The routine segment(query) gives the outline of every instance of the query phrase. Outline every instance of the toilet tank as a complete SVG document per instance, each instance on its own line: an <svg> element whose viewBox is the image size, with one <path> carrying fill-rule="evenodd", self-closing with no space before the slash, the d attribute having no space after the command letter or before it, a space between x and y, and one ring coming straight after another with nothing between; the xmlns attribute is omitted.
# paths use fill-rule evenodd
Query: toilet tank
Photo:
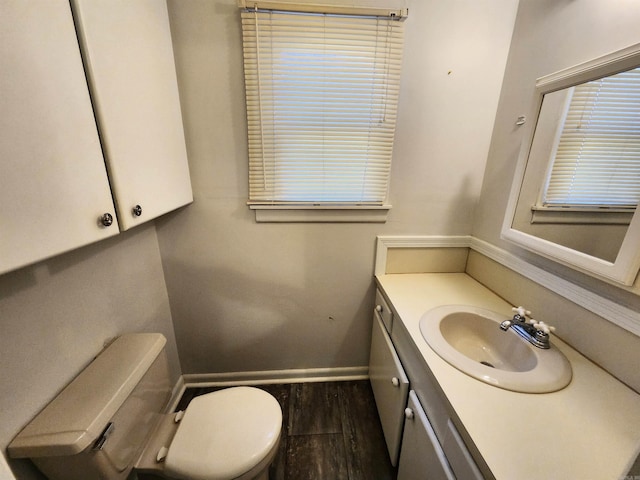
<svg viewBox="0 0 640 480"><path fill-rule="evenodd" d="M121 480L127 477L146 442L168 405L172 391L165 348L166 340L162 334L142 333L122 335L105 349L13 439L6 450L11 458L30 458L50 480Z"/></svg>

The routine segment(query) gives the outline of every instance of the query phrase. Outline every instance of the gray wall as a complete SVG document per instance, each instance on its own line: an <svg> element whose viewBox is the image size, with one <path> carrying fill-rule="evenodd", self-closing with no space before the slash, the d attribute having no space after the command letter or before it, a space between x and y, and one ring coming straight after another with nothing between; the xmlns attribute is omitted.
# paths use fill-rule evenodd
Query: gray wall
<svg viewBox="0 0 640 480"><path fill-rule="evenodd" d="M3 452L14 435L100 352L105 342L125 332L161 332L168 338L167 346L174 382L179 377L180 370L158 245L154 225L146 225L113 238L4 275L0 276L0 400L0 446ZM28 461L8 460L17 479L25 480L41 478ZM0 478L10 478L8 472L0 459Z"/></svg>
<svg viewBox="0 0 640 480"><path fill-rule="evenodd" d="M392 207L387 224L256 224L248 207L246 131L239 13L234 0L169 0L169 9L195 202L185 210L158 222L158 234L181 361L184 373L204 373L365 366L368 362L373 287L372 278L376 234L468 234L472 228L474 206L478 197L517 4L516 0L408 0L410 16L406 23L406 43L390 198Z"/></svg>
<svg viewBox="0 0 640 480"><path fill-rule="evenodd" d="M500 239L500 230L524 131L514 125L518 115L528 114L532 104L536 78L640 42L640 5L630 0L521 0L518 12L486 168L482 192L476 213L473 235L512 252L533 264L626 306L640 313L640 285L638 281L631 287L617 287L572 271L516 247ZM528 306L536 316L558 327L557 334L584 354L640 392L640 377L637 366L640 361L640 338L573 304L505 269L496 269L485 262L476 261L468 266L473 275L512 303L517 303L529 298Z"/></svg>
<svg viewBox="0 0 640 480"><path fill-rule="evenodd" d="M640 6L632 0L521 0L520 4L490 147L480 200L473 229L473 235L506 249L537 265L636 309L640 310L640 283L628 288L620 288L597 281L528 253L500 239L500 231L523 136L524 129L514 125L518 116L528 114L530 122L535 82L537 78L592 59L639 42Z"/></svg>

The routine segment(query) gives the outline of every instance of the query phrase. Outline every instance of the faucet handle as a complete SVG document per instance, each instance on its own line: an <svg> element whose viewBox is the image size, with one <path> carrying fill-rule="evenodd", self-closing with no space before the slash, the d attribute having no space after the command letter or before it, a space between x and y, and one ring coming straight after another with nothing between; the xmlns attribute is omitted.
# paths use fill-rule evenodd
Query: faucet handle
<svg viewBox="0 0 640 480"><path fill-rule="evenodd" d="M517 313L520 317L524 318L531 315L531 311L526 310L524 307L520 306L518 307L513 307L512 310L513 312Z"/></svg>
<svg viewBox="0 0 640 480"><path fill-rule="evenodd" d="M535 322L531 322L536 330L540 332L542 332L548 335L550 333L555 331L555 327L546 324L545 322L541 321L540 322L534 321Z"/></svg>

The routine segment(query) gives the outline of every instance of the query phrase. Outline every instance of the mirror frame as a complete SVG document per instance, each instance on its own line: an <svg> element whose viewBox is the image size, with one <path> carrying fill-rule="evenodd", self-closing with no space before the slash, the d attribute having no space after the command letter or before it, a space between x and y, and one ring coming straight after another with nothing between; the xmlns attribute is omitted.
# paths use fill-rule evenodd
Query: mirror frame
<svg viewBox="0 0 640 480"><path fill-rule="evenodd" d="M531 149L544 95L566 88L631 69L640 66L640 43L626 48L578 65L538 78L535 87L531 118L536 118L526 128L502 227L501 238L542 256L590 275L609 281L629 286L633 284L640 268L640 215L636 209L614 263L572 249L512 228L512 224Z"/></svg>

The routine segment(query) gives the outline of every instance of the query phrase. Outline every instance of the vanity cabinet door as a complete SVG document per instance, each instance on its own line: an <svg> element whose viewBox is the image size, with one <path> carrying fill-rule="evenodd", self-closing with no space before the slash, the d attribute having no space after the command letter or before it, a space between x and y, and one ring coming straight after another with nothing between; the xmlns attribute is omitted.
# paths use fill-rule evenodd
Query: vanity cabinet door
<svg viewBox="0 0 640 480"><path fill-rule="evenodd" d="M70 7L67 0L2 0L0 4L0 162L0 274L111 236L119 233L115 212ZM107 228L98 221L105 214L110 214L113 224Z"/></svg>
<svg viewBox="0 0 640 480"><path fill-rule="evenodd" d="M126 230L193 201L189 172L166 0L72 0L73 10L95 110L115 200L121 229Z"/></svg>
<svg viewBox="0 0 640 480"><path fill-rule="evenodd" d="M419 402L415 392L410 391L408 406L405 413L406 417L402 442L402 448L399 461L397 480L457 480L450 468L445 455L428 420L426 415Z"/></svg>
<svg viewBox="0 0 640 480"><path fill-rule="evenodd" d="M369 367L369 375L372 388L391 462L394 467L397 463L404 419L404 412L407 402L409 382L377 310L374 314Z"/></svg>

